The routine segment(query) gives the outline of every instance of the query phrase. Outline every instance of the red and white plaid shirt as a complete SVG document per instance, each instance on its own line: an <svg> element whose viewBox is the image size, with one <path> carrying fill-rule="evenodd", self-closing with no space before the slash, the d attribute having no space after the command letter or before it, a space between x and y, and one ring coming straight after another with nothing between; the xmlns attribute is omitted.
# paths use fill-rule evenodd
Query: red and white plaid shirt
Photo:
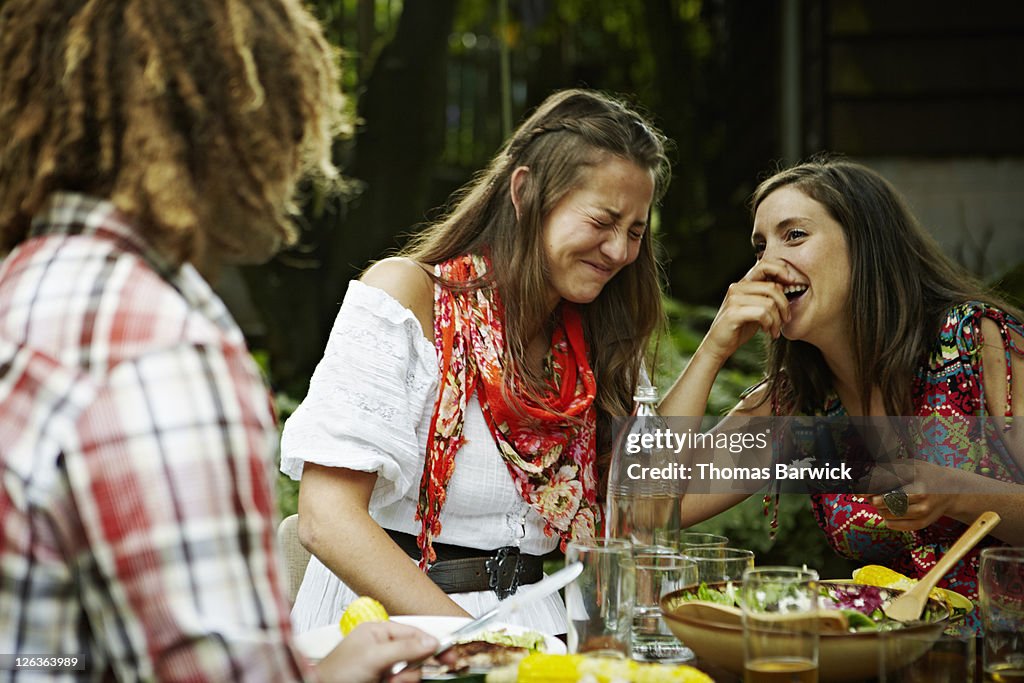
<svg viewBox="0 0 1024 683"><path fill-rule="evenodd" d="M33 223L32 234L0 266L0 659L11 655L86 656L85 671L14 671L0 661L0 681L64 680L287 681L308 677L312 671L292 647L282 564L276 553L273 455L277 437L268 392L227 309L191 265L173 270L142 240L110 203L75 194L58 194Z"/></svg>

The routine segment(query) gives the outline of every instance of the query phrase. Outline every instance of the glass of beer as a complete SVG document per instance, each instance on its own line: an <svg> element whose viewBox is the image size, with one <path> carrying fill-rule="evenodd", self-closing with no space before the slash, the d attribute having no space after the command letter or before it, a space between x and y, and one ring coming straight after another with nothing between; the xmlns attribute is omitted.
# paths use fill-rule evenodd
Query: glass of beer
<svg viewBox="0 0 1024 683"><path fill-rule="evenodd" d="M740 603L743 613L745 683L817 683L819 639L817 616L820 606L820 597L817 571L792 567L761 567L745 571L740 592Z"/></svg>

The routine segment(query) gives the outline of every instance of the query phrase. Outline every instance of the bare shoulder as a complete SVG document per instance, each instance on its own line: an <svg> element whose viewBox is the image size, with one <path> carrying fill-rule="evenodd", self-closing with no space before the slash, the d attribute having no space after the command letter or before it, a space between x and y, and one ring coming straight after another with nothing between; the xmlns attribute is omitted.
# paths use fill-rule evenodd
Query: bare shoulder
<svg viewBox="0 0 1024 683"><path fill-rule="evenodd" d="M999 325L990 318L982 318L980 322L982 363L989 367L997 367L1005 363L1006 350ZM1009 333L1015 343L1020 346L1022 342L1021 338L1010 329Z"/></svg>
<svg viewBox="0 0 1024 683"><path fill-rule="evenodd" d="M379 261L366 270L360 278L362 283L384 291L413 313L419 322L425 337L429 340L433 341L433 281L426 266L405 257L393 257Z"/></svg>
<svg viewBox="0 0 1024 683"><path fill-rule="evenodd" d="M982 339L981 356L985 379L984 390L990 413L994 415L1001 415L1005 413L1008 400L1013 405L1015 411L1020 410L1019 406L1024 402L1024 382L1017 380L1024 372L1024 357L1016 353L1010 353L1010 372L1014 379L1012 396L1008 394L1006 358L1007 350L1001 337L1001 332L998 324L989 318L983 318L980 323ZM1024 348L1024 339L1013 330L1008 330L1010 336L1016 348Z"/></svg>
<svg viewBox="0 0 1024 683"><path fill-rule="evenodd" d="M980 324L983 343L983 352L989 353L989 349L996 349L1001 355L1006 351L1001 336L1000 326L992 318L983 317ZM1009 336L1018 347L1024 346L1024 338L1013 329L1009 328L1007 332Z"/></svg>
<svg viewBox="0 0 1024 683"><path fill-rule="evenodd" d="M729 416L752 417L767 417L771 415L771 403L769 395L769 384L766 382L762 382L742 397L736 405L729 412Z"/></svg>

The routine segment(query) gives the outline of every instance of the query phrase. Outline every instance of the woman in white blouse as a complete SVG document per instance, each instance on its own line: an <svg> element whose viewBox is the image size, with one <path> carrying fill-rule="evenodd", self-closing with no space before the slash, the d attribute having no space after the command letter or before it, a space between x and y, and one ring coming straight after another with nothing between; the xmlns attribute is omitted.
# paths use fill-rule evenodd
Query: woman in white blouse
<svg viewBox="0 0 1024 683"><path fill-rule="evenodd" d="M541 557L570 540L594 535L600 520L598 455L610 452L609 417L628 414L649 337L662 319L658 270L648 224L652 206L670 177L663 136L639 115L614 99L589 91L571 90L553 94L519 127L483 174L465 188L450 215L421 234L401 257L378 262L350 286L305 400L284 427L281 470L300 481L299 538L314 553L292 611L299 632L334 622L355 595L373 595L393 614L479 615L521 585L541 579ZM517 616L517 623L550 633L565 632L564 607L553 597Z"/></svg>

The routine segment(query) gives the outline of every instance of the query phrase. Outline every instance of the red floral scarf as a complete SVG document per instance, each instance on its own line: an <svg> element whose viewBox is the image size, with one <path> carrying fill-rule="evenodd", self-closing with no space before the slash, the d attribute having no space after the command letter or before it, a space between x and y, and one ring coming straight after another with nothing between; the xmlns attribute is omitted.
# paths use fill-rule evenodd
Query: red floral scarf
<svg viewBox="0 0 1024 683"><path fill-rule="evenodd" d="M440 385L432 419L417 510L422 526L418 539L422 569L437 559L432 544L441 531L440 514L446 502L447 488L454 471L456 453L464 442L463 430L467 401L475 391L486 421L515 484L524 500L545 519L545 535L559 534L563 550L569 539L593 537L600 514L596 501L595 435L596 413L593 404L596 391L595 379L590 366L580 318L574 306L565 304L560 307L562 319L552 336L548 376L542 401L533 401L513 380L511 396L503 395L505 347L502 304L495 288L487 286L463 290L435 286L434 333L440 369ZM442 282L467 283L478 281L491 266L486 256L467 255L439 264L435 270Z"/></svg>

